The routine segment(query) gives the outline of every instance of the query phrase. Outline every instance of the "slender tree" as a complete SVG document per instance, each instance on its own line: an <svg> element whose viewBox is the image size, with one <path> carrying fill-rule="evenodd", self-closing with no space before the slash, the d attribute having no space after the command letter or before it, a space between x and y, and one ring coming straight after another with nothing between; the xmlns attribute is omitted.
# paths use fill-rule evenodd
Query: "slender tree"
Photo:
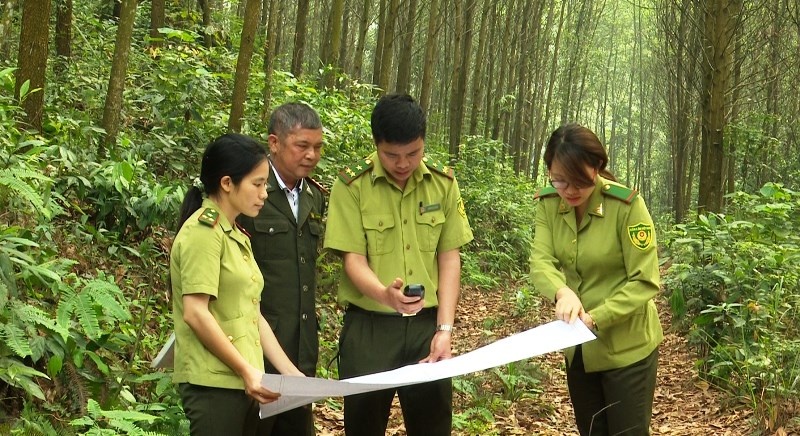
<svg viewBox="0 0 800 436"><path fill-rule="evenodd" d="M16 0L0 0L0 59L5 59L9 58L10 52L10 43L12 31L12 20L16 7Z"/></svg>
<svg viewBox="0 0 800 436"><path fill-rule="evenodd" d="M366 37L370 21L370 6L372 2L371 0L363 0L361 11L361 14L358 21L359 23L357 41L354 54L353 71L353 76L359 80L364 80L363 71L363 65Z"/></svg>
<svg viewBox="0 0 800 436"><path fill-rule="evenodd" d="M321 82L322 87L333 87L336 75L336 72L339 68L339 58L342 42L343 13L345 0L333 0L328 20L328 38L323 39L326 41L322 55L322 60L324 71Z"/></svg>
<svg viewBox="0 0 800 436"><path fill-rule="evenodd" d="M41 132L44 107L45 76L48 57L48 47L49 21L51 0L28 0L23 3L21 30L17 65L15 94L26 114L24 122L30 128ZM25 95L21 95L23 86L27 86L29 92Z"/></svg>
<svg viewBox="0 0 800 436"><path fill-rule="evenodd" d="M434 60L436 56L436 39L439 17L439 0L430 0L429 5L428 23L427 24L425 48L424 52L422 69L423 69L419 101L423 109L428 110L430 106L431 96L431 91L433 80L433 73L435 65Z"/></svg>
<svg viewBox="0 0 800 436"><path fill-rule="evenodd" d="M294 48L292 58L291 73L296 77L300 77L303 71L303 64L306 42L306 37L308 21L309 7L309 0L298 0L295 26L295 31Z"/></svg>
<svg viewBox="0 0 800 436"><path fill-rule="evenodd" d="M400 54L398 64L396 90L398 92L405 93L409 92L411 78L412 62L412 56L414 49L414 39L417 8L417 0L408 0L405 20L401 28L401 35Z"/></svg>
<svg viewBox="0 0 800 436"><path fill-rule="evenodd" d="M384 36L383 41L379 79L378 82L378 87L385 92L390 89L390 85L394 53L393 49L396 36L395 29L399 13L399 6L400 0L389 0L389 2L384 23L385 28L382 32Z"/></svg>
<svg viewBox="0 0 800 436"><path fill-rule="evenodd" d="M449 153L452 159L458 159L460 141L464 115L464 108L466 100L467 82L467 70L470 60L472 36L472 19L476 4L476 0L467 0L461 9L461 2L457 0L455 10L457 23L455 29L456 36L454 40L456 47L456 54L454 58L454 66L450 82L455 85L451 88L450 102L448 114L449 118Z"/></svg>
<svg viewBox="0 0 800 436"><path fill-rule="evenodd" d="M152 0L151 3L150 26L150 31L149 33L151 40L150 44L154 46L160 45L159 41L162 37L158 29L159 29L165 26L165 0Z"/></svg>
<svg viewBox="0 0 800 436"><path fill-rule="evenodd" d="M123 94L131 43L137 5L137 0L121 0L121 6L112 65L104 108L102 125L106 133L99 155L104 155L106 150L114 145L118 134L123 103Z"/></svg>
<svg viewBox="0 0 800 436"><path fill-rule="evenodd" d="M249 0L245 6L245 17L242 30L241 39L234 78L234 85L232 98L231 111L228 124L228 128L234 132L240 132L244 115L244 105L246 97L249 78L251 60L254 52L255 39L260 19L262 2L259 0Z"/></svg>
<svg viewBox="0 0 800 436"><path fill-rule="evenodd" d="M275 67L275 60L277 53L277 46L276 42L278 33L277 29L278 21L277 4L280 0L267 0L264 4L268 9L268 15L266 35L264 39L263 54L263 70L264 74L263 103L261 113L261 119L263 123L267 124L271 111L271 100L272 92L273 74Z"/></svg>
<svg viewBox="0 0 800 436"><path fill-rule="evenodd" d="M58 0L56 8L56 25L55 30L57 63L59 71L63 70L69 62L71 56L72 42L73 0Z"/></svg>

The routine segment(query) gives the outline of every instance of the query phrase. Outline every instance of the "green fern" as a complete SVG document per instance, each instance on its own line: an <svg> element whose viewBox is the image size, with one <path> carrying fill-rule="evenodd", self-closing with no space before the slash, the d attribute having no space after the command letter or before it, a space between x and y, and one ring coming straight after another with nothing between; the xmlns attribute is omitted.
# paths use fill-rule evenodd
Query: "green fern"
<svg viewBox="0 0 800 436"><path fill-rule="evenodd" d="M11 194L7 197L17 197L32 204L35 210L41 211L47 217L49 217L49 211L45 207L44 200L35 187L28 183L25 179L33 179L44 180L52 182L51 179L39 173L24 169L18 168L8 168L4 169L0 169L0 186L6 186L11 190Z"/></svg>
<svg viewBox="0 0 800 436"><path fill-rule="evenodd" d="M87 337L94 340L99 339L104 333L100 325L99 314L110 318L109 322L122 321L131 319L130 313L125 305L120 301L124 301L124 296L116 284L105 279L105 276L101 274L98 278L87 281L73 276L76 280L76 284L83 284L82 290L78 291L66 285L61 285L59 289L61 296L56 312L58 324L65 326L70 326L74 315Z"/></svg>
<svg viewBox="0 0 800 436"><path fill-rule="evenodd" d="M131 319L131 315L126 306L120 303L120 300L125 300L124 296L118 286L111 282L99 278L89 282L84 286L83 291L91 294L94 301L102 307L105 314L119 321L123 321Z"/></svg>
<svg viewBox="0 0 800 436"><path fill-rule="evenodd" d="M7 323L2 326L2 330L0 330L0 335L8 347L19 357L31 356L32 352L27 336L21 328L15 324Z"/></svg>
<svg viewBox="0 0 800 436"><path fill-rule="evenodd" d="M81 292L77 297L75 308L75 314L76 314L81 327L89 338L94 340L100 338L102 334L96 314L94 306L94 297L89 293L85 292Z"/></svg>
<svg viewBox="0 0 800 436"><path fill-rule="evenodd" d="M11 310L22 324L39 326L43 327L60 335L65 342L69 336L69 330L58 323L48 314L35 306L17 301L12 303Z"/></svg>

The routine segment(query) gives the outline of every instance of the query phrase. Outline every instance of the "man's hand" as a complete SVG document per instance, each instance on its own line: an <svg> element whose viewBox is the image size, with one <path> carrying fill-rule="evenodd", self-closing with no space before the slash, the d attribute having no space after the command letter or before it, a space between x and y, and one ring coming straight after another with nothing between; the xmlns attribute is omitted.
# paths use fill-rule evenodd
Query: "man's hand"
<svg viewBox="0 0 800 436"><path fill-rule="evenodd" d="M401 278L396 278L386 289L385 293L386 299L385 304L391 307L399 313L411 315L415 314L423 308L425 303L424 299L419 297L408 297L403 294L403 287L404 283Z"/></svg>
<svg viewBox="0 0 800 436"><path fill-rule="evenodd" d="M584 309L580 300L573 290L567 287L562 287L557 291L556 296L555 315L557 319L562 320L571 324L575 322L576 319L584 314Z"/></svg>
<svg viewBox="0 0 800 436"><path fill-rule="evenodd" d="M452 331L437 331L432 339L430 347L430 354L418 363L433 363L442 360L452 358L452 351L451 347Z"/></svg>

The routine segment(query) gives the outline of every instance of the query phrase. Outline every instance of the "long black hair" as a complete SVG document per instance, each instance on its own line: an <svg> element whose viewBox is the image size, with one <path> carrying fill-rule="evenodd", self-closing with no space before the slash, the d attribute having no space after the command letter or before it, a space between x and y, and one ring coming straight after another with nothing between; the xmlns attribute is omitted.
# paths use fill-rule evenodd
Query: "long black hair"
<svg viewBox="0 0 800 436"><path fill-rule="evenodd" d="M228 133L217 138L208 145L203 154L199 179L203 188L194 185L188 190L181 205L178 229L182 227L183 223L202 205L203 195L209 196L216 195L221 188L220 182L223 177L229 176L234 185L238 185L246 175L267 158L267 153L265 147L251 137L235 133Z"/></svg>

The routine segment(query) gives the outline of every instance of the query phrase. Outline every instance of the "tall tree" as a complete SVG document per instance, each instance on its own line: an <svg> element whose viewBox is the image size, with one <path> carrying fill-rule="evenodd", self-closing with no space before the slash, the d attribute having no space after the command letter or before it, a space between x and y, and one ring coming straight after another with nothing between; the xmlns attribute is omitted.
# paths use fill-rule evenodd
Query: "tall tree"
<svg viewBox="0 0 800 436"><path fill-rule="evenodd" d="M244 104L246 97L249 78L251 60L254 52L254 45L260 19L262 0L248 0L245 6L245 14L241 37L241 41L239 50L234 78L234 85L232 98L231 111L228 124L228 128L234 132L240 132L244 115Z"/></svg>
<svg viewBox="0 0 800 436"><path fill-rule="evenodd" d="M456 15L456 22L454 43L456 47L451 79L452 85L448 112L449 120L449 154L451 158L458 159L459 147L464 115L464 108L466 99L467 81L468 74L466 72L470 63L472 36L472 19L476 4L476 0L465 0L463 5L461 0L457 0L454 11Z"/></svg>
<svg viewBox="0 0 800 436"><path fill-rule="evenodd" d="M159 29L165 26L165 0L151 0L150 29L149 36L153 39L161 39L162 37L158 29ZM152 40L151 45L160 45L160 43Z"/></svg>
<svg viewBox="0 0 800 436"><path fill-rule="evenodd" d="M371 0L363 0L359 22L358 33L353 64L353 77L359 80L364 80L363 71L363 63L366 39L367 32L370 21L370 6L372 2Z"/></svg>
<svg viewBox="0 0 800 436"><path fill-rule="evenodd" d="M103 143L99 151L103 156L107 148L111 148L115 142L119 131L120 119L123 102L123 94L131 43L137 5L137 0L121 0L121 6L111 71L104 108L102 125L106 133Z"/></svg>
<svg viewBox="0 0 800 436"><path fill-rule="evenodd" d="M14 12L16 9L16 0L0 0L0 59L5 59L9 58L11 34L12 32L12 20Z"/></svg>
<svg viewBox="0 0 800 436"><path fill-rule="evenodd" d="M56 44L56 54L58 58L57 64L60 70L67 65L71 56L72 38L73 4L73 0L58 0L57 6L55 34Z"/></svg>
<svg viewBox="0 0 800 436"><path fill-rule="evenodd" d="M381 58L380 73L378 83L379 88L385 91L389 90L390 86L392 67L394 58L393 53L394 42L396 37L395 30L397 20L399 12L399 0L389 0L389 2L384 23L385 28L383 32L384 37L381 52Z"/></svg>
<svg viewBox="0 0 800 436"><path fill-rule="evenodd" d="M404 23L401 27L401 37L400 54L398 64L397 75L396 92L408 93L411 79L413 44L414 40L417 6L417 0L408 0L406 14Z"/></svg>
<svg viewBox="0 0 800 436"><path fill-rule="evenodd" d="M726 99L732 68L732 42L742 4L740 0L710 0L703 10L704 33L703 56L704 61L702 105L702 144L700 174L700 182L698 194L698 208L703 211L720 212L723 205L723 178L722 165L725 155L724 151L723 134L727 123L726 116Z"/></svg>
<svg viewBox="0 0 800 436"><path fill-rule="evenodd" d="M339 58L342 41L343 12L345 0L333 0L328 20L328 38L323 39L325 42L321 59L323 64L324 72L321 83L324 87L333 87L336 75L336 71L339 66Z"/></svg>
<svg viewBox="0 0 800 436"><path fill-rule="evenodd" d="M429 11L426 35L425 49L423 60L423 69L419 100L421 107L427 111L430 107L431 91L433 80L433 72L435 64L432 60L435 59L437 46L436 39L439 17L439 0L430 0L429 5Z"/></svg>
<svg viewBox="0 0 800 436"><path fill-rule="evenodd" d="M213 0L197 0L198 6L201 10L203 27L202 34L205 47L210 48L215 45L212 17L213 7Z"/></svg>
<svg viewBox="0 0 800 436"><path fill-rule="evenodd" d="M300 77L303 71L303 64L306 41L307 25L309 10L309 0L298 0L295 27L295 32L294 47L292 57L291 73L296 77Z"/></svg>
<svg viewBox="0 0 800 436"><path fill-rule="evenodd" d="M480 28L478 36L478 43L472 77L471 81L472 85L470 122L468 131L471 136L477 134L478 116L483 110L480 96L482 95L485 71L483 67L488 35L488 23L496 18L496 12L497 4L493 1L485 1L483 7Z"/></svg>
<svg viewBox="0 0 800 436"><path fill-rule="evenodd" d="M268 10L268 17L266 29L266 37L264 38L263 57L263 70L264 74L263 103L261 113L261 119L263 123L267 124L271 111L271 98L272 92L273 74L275 67L275 60L277 53L277 44L276 44L278 32L277 30L278 20L277 3L281 0L267 0L264 4Z"/></svg>
<svg viewBox="0 0 800 436"><path fill-rule="evenodd" d="M17 65L15 94L26 114L25 121L27 126L37 131L41 131L42 127L46 66L48 58L48 45L49 23L51 0L28 0L23 2L22 19ZM25 95L21 95L22 87L27 84L29 92Z"/></svg>

